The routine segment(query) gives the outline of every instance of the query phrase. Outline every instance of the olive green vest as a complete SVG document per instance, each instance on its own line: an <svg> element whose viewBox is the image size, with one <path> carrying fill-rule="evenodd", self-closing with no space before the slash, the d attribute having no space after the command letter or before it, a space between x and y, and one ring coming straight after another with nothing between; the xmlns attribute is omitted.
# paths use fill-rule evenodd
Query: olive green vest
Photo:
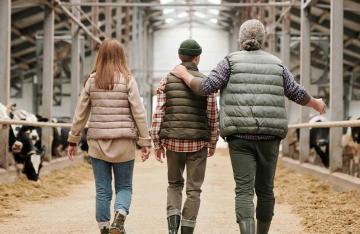
<svg viewBox="0 0 360 234"><path fill-rule="evenodd" d="M231 70L231 75L226 87L221 91L220 106L220 129L222 137L241 134L268 135L277 136L281 138L285 137L287 133L287 117L285 107L285 102L283 82L283 68L280 60L276 57L262 50L248 51L237 51L227 56Z"/></svg>
<svg viewBox="0 0 360 234"><path fill-rule="evenodd" d="M193 93L184 82L173 75L169 74L167 77L167 82L165 87L166 101L165 108L166 106L164 121L163 121L159 135L161 139L171 139L194 140L210 140L210 130L207 115L207 96L199 96ZM183 63L183 64L193 76L203 78L203 74L199 72L197 66L193 63Z"/></svg>

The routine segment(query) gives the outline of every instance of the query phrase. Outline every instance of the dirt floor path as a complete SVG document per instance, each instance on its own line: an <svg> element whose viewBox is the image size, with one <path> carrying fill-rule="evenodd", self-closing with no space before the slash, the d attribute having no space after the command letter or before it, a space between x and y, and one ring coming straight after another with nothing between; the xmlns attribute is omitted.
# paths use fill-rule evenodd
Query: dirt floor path
<svg viewBox="0 0 360 234"><path fill-rule="evenodd" d="M16 213L14 217L0 223L0 233L12 233L23 234L42 233L46 234L53 233L61 234L70 233L98 233L94 217L94 201L95 193L93 183L91 179L86 183L75 186L68 196L23 205ZM166 234L165 206L166 196L166 164L160 164L152 158L146 163L137 162L135 170L133 202L130 215L127 221L126 226L128 234ZM208 161L207 175L203 189L202 203L200 211L196 233L207 234L234 234L239 233L234 214L234 185L229 157L215 156ZM291 212L291 207L285 203L277 204L271 233L286 234L304 233L298 216Z"/></svg>

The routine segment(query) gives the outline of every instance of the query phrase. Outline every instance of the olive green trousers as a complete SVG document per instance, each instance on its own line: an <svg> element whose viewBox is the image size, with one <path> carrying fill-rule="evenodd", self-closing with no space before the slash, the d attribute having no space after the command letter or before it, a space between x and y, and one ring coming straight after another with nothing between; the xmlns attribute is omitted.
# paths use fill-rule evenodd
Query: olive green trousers
<svg viewBox="0 0 360 234"><path fill-rule="evenodd" d="M167 201L167 216L178 215L182 215L181 225L184 226L195 227L197 217L200 205L201 187L204 181L207 157L207 148L205 147L197 152L175 152L167 150L168 178ZM183 173L186 167L186 198L182 210L182 193L184 185L184 180Z"/></svg>
<svg viewBox="0 0 360 234"><path fill-rule="evenodd" d="M242 220L254 218L254 205L253 200L255 191L257 196L256 219L269 223L272 219L274 210L275 200L273 189L274 187L274 179L279 149L280 140L258 141L253 141L236 138L232 138L229 142L229 149L233 171L234 178L236 185L235 191L236 197L235 204L236 216L238 224Z"/></svg>

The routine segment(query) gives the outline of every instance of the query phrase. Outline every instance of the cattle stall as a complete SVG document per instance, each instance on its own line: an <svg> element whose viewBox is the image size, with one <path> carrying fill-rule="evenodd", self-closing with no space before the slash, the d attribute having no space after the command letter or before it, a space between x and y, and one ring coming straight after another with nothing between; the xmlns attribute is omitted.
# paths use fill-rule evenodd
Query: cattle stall
<svg viewBox="0 0 360 234"><path fill-rule="evenodd" d="M287 139L288 140L283 142L281 153L283 162L291 167L301 171L305 170L306 171L326 179L337 184L337 186L354 187L360 190L360 165L359 161L360 157L360 145L358 141L358 132L360 125L360 120L356 119L357 120L337 121L332 121L308 123L290 124ZM327 129L327 135L330 128L337 128L343 131L342 139L339 143L341 146L341 154L334 154L329 147L327 151L329 165L326 167L323 162L321 162L319 155L315 156L316 160L311 160L312 154L317 152L312 152L306 157L302 157L299 152L300 145L299 145L297 129L310 129ZM320 137L314 141L319 146L329 146L329 139L326 139L326 134L319 134ZM290 144L284 147L284 143ZM308 141L312 141L311 136ZM334 164L338 165L335 168Z"/></svg>

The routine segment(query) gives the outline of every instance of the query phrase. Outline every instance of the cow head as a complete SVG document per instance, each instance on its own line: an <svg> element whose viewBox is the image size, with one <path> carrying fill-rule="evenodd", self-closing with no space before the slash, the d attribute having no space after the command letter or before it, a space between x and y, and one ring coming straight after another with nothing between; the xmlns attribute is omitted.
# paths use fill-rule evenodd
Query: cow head
<svg viewBox="0 0 360 234"><path fill-rule="evenodd" d="M30 180L37 181L39 177L41 168L42 168L43 158L44 160L44 155L36 152L34 151L33 151L28 155L27 155L26 159L25 159L23 172L27 177Z"/></svg>

